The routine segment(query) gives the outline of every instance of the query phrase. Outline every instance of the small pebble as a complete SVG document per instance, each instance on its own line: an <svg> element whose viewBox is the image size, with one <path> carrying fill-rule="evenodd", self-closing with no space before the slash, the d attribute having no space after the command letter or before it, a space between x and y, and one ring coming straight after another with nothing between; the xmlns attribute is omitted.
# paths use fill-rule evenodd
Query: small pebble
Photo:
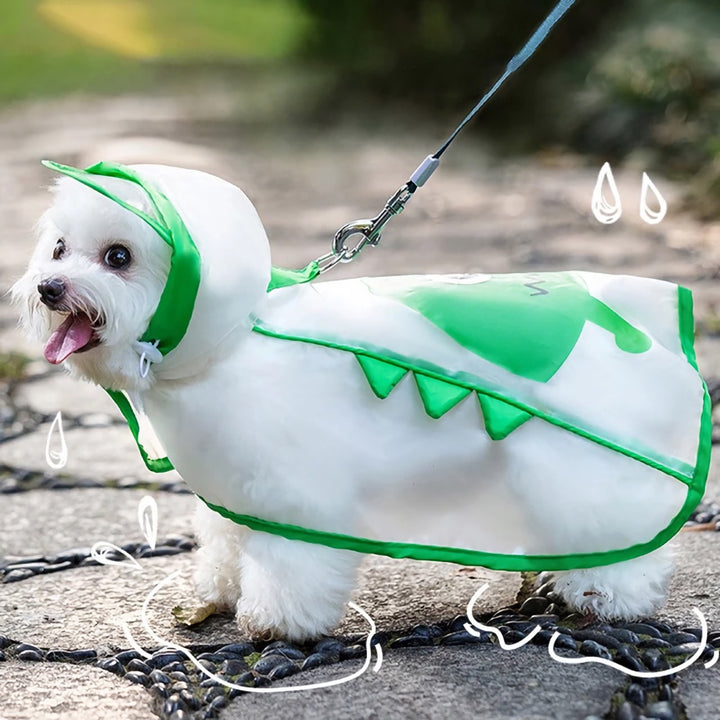
<svg viewBox="0 0 720 720"><path fill-rule="evenodd" d="M603 658L607 660L611 660L612 656L608 650L597 642L593 640L583 640L579 649L580 653L587 656Z"/></svg>
<svg viewBox="0 0 720 720"><path fill-rule="evenodd" d="M150 691L162 698L168 698L170 694L170 691L167 685L160 683L155 683L151 684Z"/></svg>
<svg viewBox="0 0 720 720"><path fill-rule="evenodd" d="M190 710L196 710L200 708L200 702L198 698L193 695L189 690L181 690L180 693L180 698Z"/></svg>
<svg viewBox="0 0 720 720"><path fill-rule="evenodd" d="M198 660L208 660L216 664L220 664L224 662L227 658L223 655L218 653L202 653L196 656Z"/></svg>
<svg viewBox="0 0 720 720"><path fill-rule="evenodd" d="M129 671L136 671L141 672L146 675L150 675L152 669L147 663L142 660L138 658L134 658L127 663L126 669Z"/></svg>
<svg viewBox="0 0 720 720"><path fill-rule="evenodd" d="M564 649L577 650L577 644L575 640L568 634L560 633L557 638L555 643L555 647L559 649Z"/></svg>
<svg viewBox="0 0 720 720"><path fill-rule="evenodd" d="M264 652L263 656L274 655L278 655L288 660L298 660L300 661L305 659L305 653L304 653L298 649L291 646L276 647L270 652Z"/></svg>
<svg viewBox="0 0 720 720"><path fill-rule="evenodd" d="M171 678L167 674L162 671L157 669L153 669L149 674L150 679L155 683L160 683L164 685L168 685L171 684Z"/></svg>
<svg viewBox="0 0 720 720"><path fill-rule="evenodd" d="M186 712L186 707L178 694L173 694L164 701L162 708L162 713L167 716L171 716L179 711Z"/></svg>
<svg viewBox="0 0 720 720"><path fill-rule="evenodd" d="M632 682L628 687L625 693L626 699L639 707L645 707L647 700L647 696L644 688L637 683Z"/></svg>
<svg viewBox="0 0 720 720"><path fill-rule="evenodd" d="M128 680L134 683L142 685L145 687L149 687L151 685L151 681L149 677L145 674L141 672L137 671L131 671L126 673L124 677Z"/></svg>
<svg viewBox="0 0 720 720"><path fill-rule="evenodd" d="M644 713L649 720L677 720L678 716L671 703L666 701L661 701L650 704L646 707Z"/></svg>
<svg viewBox="0 0 720 720"><path fill-rule="evenodd" d="M317 642L314 648L314 652L326 653L327 652L335 652L340 653L344 649L345 645L337 639L331 638L324 638Z"/></svg>
<svg viewBox="0 0 720 720"><path fill-rule="evenodd" d="M546 597L540 596L533 596L526 599L522 604L519 611L522 615L530 616L544 613L547 607L550 603Z"/></svg>
<svg viewBox="0 0 720 720"><path fill-rule="evenodd" d="M627 701L625 701L619 707L616 714L616 720L638 720L641 716L641 712L638 707Z"/></svg>
<svg viewBox="0 0 720 720"><path fill-rule="evenodd" d="M323 665L326 663L325 656L321 653L312 653L306 657L302 664L302 670L310 670Z"/></svg>
<svg viewBox="0 0 720 720"><path fill-rule="evenodd" d="M182 670L173 670L169 671L167 668L163 668L163 672L164 672L170 677L173 682L177 682L179 681L184 682L188 682L189 679L184 667L181 665Z"/></svg>
<svg viewBox="0 0 720 720"><path fill-rule="evenodd" d="M129 650L127 651L123 651L116 654L115 657L119 662L125 665L133 659L140 658L139 653L133 650Z"/></svg>
<svg viewBox="0 0 720 720"><path fill-rule="evenodd" d="M277 667L287 663L287 659L279 655L273 655L275 654L262 657L257 661L253 669L262 675L267 675L272 670Z"/></svg>
<svg viewBox="0 0 720 720"><path fill-rule="evenodd" d="M673 646L667 650L667 654L672 656L683 655L691 655L697 651L701 644L696 641L694 642L689 642L679 645Z"/></svg>
<svg viewBox="0 0 720 720"><path fill-rule="evenodd" d="M255 652L255 647L250 643L233 643L224 646L218 650L218 653L224 655L231 655L236 656L239 658L243 658Z"/></svg>
<svg viewBox="0 0 720 720"><path fill-rule="evenodd" d="M226 659L223 663L220 669L220 674L227 676L236 676L248 670L247 663L243 660L231 658L233 659Z"/></svg>
<svg viewBox="0 0 720 720"><path fill-rule="evenodd" d="M67 561L65 562L49 564L44 567L43 572L45 574L62 571L70 568L75 566L73 562Z"/></svg>
<svg viewBox="0 0 720 720"><path fill-rule="evenodd" d="M21 581L33 576L34 572L28 569L22 570L12 570L8 572L3 576L2 581L4 584Z"/></svg>
<svg viewBox="0 0 720 720"><path fill-rule="evenodd" d="M397 648L420 647L428 646L434 644L431 638L420 636L410 635L408 636L395 638L390 643L390 647ZM338 660L339 658L339 652L338 654Z"/></svg>
<svg viewBox="0 0 720 720"><path fill-rule="evenodd" d="M680 628L680 632L686 633L694 636L696 640L700 641L702 637L702 630L699 628Z"/></svg>
<svg viewBox="0 0 720 720"><path fill-rule="evenodd" d="M125 671L121 663L117 659L116 657L110 657L108 658L104 658L100 660L96 663L97 667L102 669L113 673L119 675L123 675Z"/></svg>
<svg viewBox="0 0 720 720"><path fill-rule="evenodd" d="M475 630L478 634L477 636L463 629L463 630L452 632L440 638L440 645L458 645L470 643L489 643L491 639L490 632Z"/></svg>
<svg viewBox="0 0 720 720"><path fill-rule="evenodd" d="M644 623L626 623L619 626L620 627L631 631L639 635L645 635L656 638L661 638L661 632L656 628L651 625Z"/></svg>
<svg viewBox="0 0 720 720"><path fill-rule="evenodd" d="M673 628L666 623L653 619L647 619L642 623L653 627L663 634L665 634L673 632Z"/></svg>
<svg viewBox="0 0 720 720"><path fill-rule="evenodd" d="M351 645L344 647L340 653L340 660L345 660L358 658L366 656L366 650L364 646L360 645Z"/></svg>
<svg viewBox="0 0 720 720"><path fill-rule="evenodd" d="M580 641L589 640L599 644L606 648L612 649L616 649L620 648L622 644L620 640L608 634L588 629L586 630L574 630L572 634L575 639Z"/></svg>
<svg viewBox="0 0 720 720"><path fill-rule="evenodd" d="M530 621L535 625L539 625L544 628L555 628L559 620L559 616L555 614L538 614L530 617Z"/></svg>
<svg viewBox="0 0 720 720"><path fill-rule="evenodd" d="M616 654L615 661L619 664L631 670L638 672L646 672L647 670L634 647L627 645L621 647Z"/></svg>
<svg viewBox="0 0 720 720"><path fill-rule="evenodd" d="M46 659L49 661L68 662L88 662L97 658L97 652L92 649L85 649L81 650L65 651L54 650L50 651L46 654Z"/></svg>
<svg viewBox="0 0 720 720"><path fill-rule="evenodd" d="M155 653L145 661L151 668L163 669L170 664L175 662L179 662L183 656L175 652L161 651Z"/></svg>
<svg viewBox="0 0 720 720"><path fill-rule="evenodd" d="M203 697L203 702L210 704L215 698L220 697L224 697L226 693L226 689L220 686L216 686L207 690Z"/></svg>
<svg viewBox="0 0 720 720"><path fill-rule="evenodd" d="M210 704L210 709L215 713L227 706L228 700L226 696L221 696L215 698Z"/></svg>
<svg viewBox="0 0 720 720"><path fill-rule="evenodd" d="M186 677L186 667L182 662L178 661L174 661L162 666L161 667L162 671L171 676L174 673L179 673Z"/></svg>
<svg viewBox="0 0 720 720"><path fill-rule="evenodd" d="M615 628L609 627L605 632L609 635L619 640L623 643L628 643L636 645L640 642L640 640L637 634L629 630L621 628Z"/></svg>
<svg viewBox="0 0 720 720"><path fill-rule="evenodd" d="M700 638L690 633L680 631L667 634L664 638L671 646L682 645L688 643L694 643L698 642Z"/></svg>
<svg viewBox="0 0 720 720"><path fill-rule="evenodd" d="M268 674L268 678L271 680L276 680L286 678L299 672L300 668L292 662L286 661L285 664L274 667Z"/></svg>
<svg viewBox="0 0 720 720"><path fill-rule="evenodd" d="M43 661L43 651L39 648L28 643L21 643L15 647L18 659L25 661Z"/></svg>
<svg viewBox="0 0 720 720"><path fill-rule="evenodd" d="M669 664L665 657L658 649L651 648L644 651L642 655L642 660L649 670L654 672L669 669Z"/></svg>

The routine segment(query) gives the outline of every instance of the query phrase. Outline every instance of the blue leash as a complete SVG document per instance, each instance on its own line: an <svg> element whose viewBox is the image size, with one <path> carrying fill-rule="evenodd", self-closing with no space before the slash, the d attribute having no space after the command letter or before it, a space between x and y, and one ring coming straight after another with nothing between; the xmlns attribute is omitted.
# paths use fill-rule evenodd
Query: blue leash
<svg viewBox="0 0 720 720"><path fill-rule="evenodd" d="M354 221L342 227L335 235L332 246L332 251L315 261L318 272L325 272L340 262L350 262L367 245L377 245L385 225L391 218L400 213L418 188L424 185L439 165L440 158L464 127L471 121L511 75L523 65L536 51L555 25L574 4L577 0L560 0L555 7L522 48L508 63L503 73L491 88L472 109L433 155L428 155L412 174L409 179L387 202L384 208L375 218ZM361 235L354 247L348 247L347 240L353 235Z"/></svg>

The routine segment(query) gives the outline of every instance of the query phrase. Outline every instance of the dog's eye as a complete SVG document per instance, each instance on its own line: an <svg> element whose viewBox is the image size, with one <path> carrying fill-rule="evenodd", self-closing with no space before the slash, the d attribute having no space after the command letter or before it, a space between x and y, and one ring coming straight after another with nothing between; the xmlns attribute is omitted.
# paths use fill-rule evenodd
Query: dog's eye
<svg viewBox="0 0 720 720"><path fill-rule="evenodd" d="M131 255L129 250L123 245L112 245L106 252L104 258L105 264L114 269L122 269L128 266L131 261Z"/></svg>
<svg viewBox="0 0 720 720"><path fill-rule="evenodd" d="M59 260L65 255L66 249L64 240L61 238L57 240L55 247L53 251L53 260Z"/></svg>

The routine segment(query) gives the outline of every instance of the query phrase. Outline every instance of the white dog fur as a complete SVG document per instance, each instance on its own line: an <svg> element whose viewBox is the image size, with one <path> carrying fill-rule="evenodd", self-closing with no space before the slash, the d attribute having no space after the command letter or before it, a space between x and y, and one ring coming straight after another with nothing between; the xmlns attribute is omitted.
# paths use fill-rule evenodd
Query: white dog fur
<svg viewBox="0 0 720 720"><path fill-rule="evenodd" d="M427 417L408 377L385 401L374 397L352 354L303 343L282 342L250 331L252 320L267 304L271 256L263 227L248 199L236 187L204 173L159 166L135 168L167 194L179 209L202 254L202 285L188 332L181 344L142 379L134 342L142 335L158 303L169 265L170 249L143 221L72 178L58 181L52 206L39 222L40 238L27 271L14 287L27 330L42 343L64 318L41 304L37 284L52 278L64 278L68 292L62 311L83 311L95 320L99 346L71 356L63 363L73 374L109 388L126 390L141 398L149 419L178 471L193 490L238 512L352 535L365 531L358 509L373 501L393 524L412 514L423 513L444 532L484 537L489 550L536 542L551 553L580 552L631 544L639 537L652 537L682 503L683 487L645 467L533 418L501 442L493 443L483 434L476 406L466 400L437 421ZM200 503L195 524L200 544L195 582L201 599L236 611L238 622L250 632L302 640L330 632L342 618L362 555L252 531L228 521ZM630 618L652 614L663 601L672 566L666 548L616 565L561 573L556 589L572 607L604 617ZM101 180L119 196L150 212L143 190L123 180ZM133 259L127 268L115 271L102 263L106 249L115 243L127 246ZM468 528L451 511L467 501L468 493L479 509ZM66 253L55 261L52 253L59 238L64 238ZM293 289L295 293L313 293L311 285Z"/></svg>

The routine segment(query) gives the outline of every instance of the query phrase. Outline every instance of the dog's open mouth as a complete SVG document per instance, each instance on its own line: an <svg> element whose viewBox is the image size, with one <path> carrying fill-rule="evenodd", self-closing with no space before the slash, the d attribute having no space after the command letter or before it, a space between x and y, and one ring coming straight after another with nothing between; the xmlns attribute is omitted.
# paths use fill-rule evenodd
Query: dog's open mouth
<svg viewBox="0 0 720 720"><path fill-rule="evenodd" d="M96 332L96 326L86 314L79 312L69 314L66 319L53 333L47 342L44 351L45 359L52 364L59 364L72 354L78 352L83 352L95 347L100 343L100 339Z"/></svg>

